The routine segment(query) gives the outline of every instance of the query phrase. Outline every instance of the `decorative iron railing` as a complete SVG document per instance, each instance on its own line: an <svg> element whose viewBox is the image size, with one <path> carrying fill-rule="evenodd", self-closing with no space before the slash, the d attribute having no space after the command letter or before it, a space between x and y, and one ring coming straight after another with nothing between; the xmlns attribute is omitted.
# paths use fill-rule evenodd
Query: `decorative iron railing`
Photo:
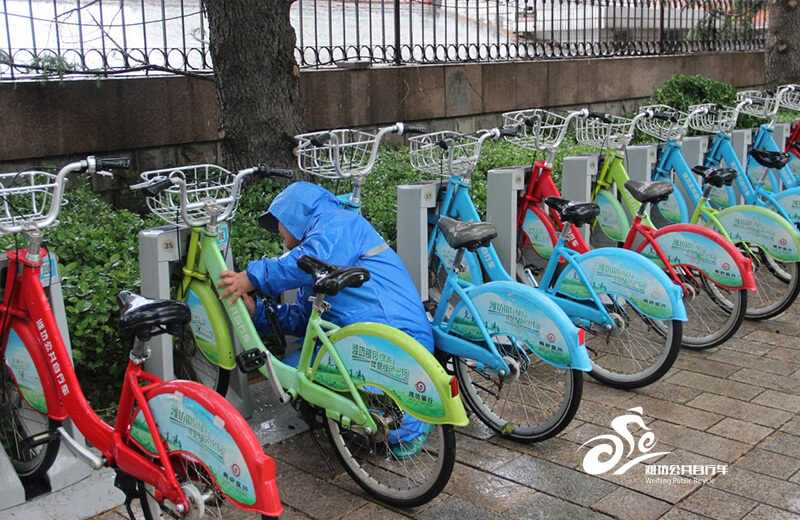
<svg viewBox="0 0 800 520"><path fill-rule="evenodd" d="M358 67L370 64L395 64L538 59L629 55L642 55L763 49L767 24L765 0L294 0L290 16L297 35L296 59L301 67L323 67L348 62ZM0 19L0 79L20 79L42 75L135 74L162 72L206 75L213 69L208 48L208 27L201 0L2 0Z"/></svg>

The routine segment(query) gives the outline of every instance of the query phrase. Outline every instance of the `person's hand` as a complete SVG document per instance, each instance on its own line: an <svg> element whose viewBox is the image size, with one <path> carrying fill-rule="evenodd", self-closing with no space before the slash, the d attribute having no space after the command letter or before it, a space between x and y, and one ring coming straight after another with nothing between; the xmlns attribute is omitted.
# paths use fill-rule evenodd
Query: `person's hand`
<svg viewBox="0 0 800 520"><path fill-rule="evenodd" d="M255 318L256 304L255 299L248 294L242 294L242 299L249 313L251 318Z"/></svg>
<svg viewBox="0 0 800 520"><path fill-rule="evenodd" d="M255 289L249 279L246 272L224 271L220 273L220 279L217 286L218 290L224 290L220 296L220 300L224 300L229 297L228 303L232 305L242 296Z"/></svg>

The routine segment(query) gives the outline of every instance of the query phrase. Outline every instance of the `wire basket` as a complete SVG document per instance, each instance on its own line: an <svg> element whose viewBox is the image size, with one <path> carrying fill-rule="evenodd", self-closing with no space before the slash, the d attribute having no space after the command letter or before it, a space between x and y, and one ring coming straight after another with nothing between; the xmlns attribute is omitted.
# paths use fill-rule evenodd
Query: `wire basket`
<svg viewBox="0 0 800 520"><path fill-rule="evenodd" d="M673 108L667 105L658 105L653 105L641 106L638 111L642 113L648 110L654 113L661 114L676 118L677 122L651 117L644 117L638 120L637 124L637 128L641 131L662 141L675 141L681 139L685 134L687 130L687 124L688 114Z"/></svg>
<svg viewBox="0 0 800 520"><path fill-rule="evenodd" d="M556 151L564 139L568 128L567 116L541 109L534 109L504 113L503 115L506 126L514 126L517 130L517 136L506 137L512 143L522 148L535 151ZM535 119L533 126L529 126L524 122L531 118Z"/></svg>
<svg viewBox="0 0 800 520"><path fill-rule="evenodd" d="M610 123L606 123L601 119L591 117L587 118L578 117L576 123L576 140L581 143L587 145L605 149L620 149L626 146L632 138L632 120L624 117L609 115Z"/></svg>
<svg viewBox="0 0 800 520"><path fill-rule="evenodd" d="M57 174L48 172L33 170L29 170L16 173L6 173L0 174L0 202L2 202L3 211L0 215L0 223L4 226L14 226L33 227L38 223L47 219L48 215L52 208L55 189L58 185Z"/></svg>
<svg viewBox="0 0 800 520"><path fill-rule="evenodd" d="M473 135L468 135L450 131L438 132L420 135L409 138L410 156L411 163L414 168L425 173L447 177L470 174L478 159L476 152L477 148L480 144L479 138ZM452 151L452 164L449 162Z"/></svg>
<svg viewBox="0 0 800 520"><path fill-rule="evenodd" d="M689 113L702 108L707 108L708 112L692 115L690 113L689 125L692 129L707 133L731 132L737 123L738 113L735 107L725 107L713 104L701 104L689 106Z"/></svg>
<svg viewBox="0 0 800 520"><path fill-rule="evenodd" d="M140 176L145 182L160 178L182 178L186 183L187 203L187 214L192 219L203 219L208 217L204 203L208 198L213 199L222 206L233 205L232 218L237 201L230 199L235 175L221 167L215 165L206 164L142 172ZM168 223L176 225L184 225L180 209L181 197L179 186L173 185L153 197L146 197L149 209L155 214Z"/></svg>
<svg viewBox="0 0 800 520"><path fill-rule="evenodd" d="M785 85L779 88L782 92L779 101L780 106L786 108L797 111L800 111L800 85ZM793 87L791 90L786 87Z"/></svg>
<svg viewBox="0 0 800 520"><path fill-rule="evenodd" d="M346 129L335 130L302 134L295 137L299 143L297 150L298 156L298 165L301 171L316 176L328 179L339 179L340 175L336 168L337 158L340 172L346 175L365 176L370 172L365 170L369 164L376 138L376 134L368 132ZM312 142L315 138L323 140L321 144L317 145Z"/></svg>
<svg viewBox="0 0 800 520"><path fill-rule="evenodd" d="M777 112L778 106L778 99L776 95L765 91L750 90L748 91L742 91L737 93L737 104L749 99L754 102L750 104L745 104L740 108L740 112L756 117L763 118L769 118Z"/></svg>

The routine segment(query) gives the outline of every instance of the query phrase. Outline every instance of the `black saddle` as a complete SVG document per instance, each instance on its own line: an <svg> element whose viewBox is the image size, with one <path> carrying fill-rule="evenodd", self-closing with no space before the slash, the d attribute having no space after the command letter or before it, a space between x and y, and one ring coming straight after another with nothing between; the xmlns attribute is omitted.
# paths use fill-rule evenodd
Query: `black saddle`
<svg viewBox="0 0 800 520"><path fill-rule="evenodd" d="M116 296L121 314L118 327L122 335L133 334L144 341L164 333L179 334L183 326L191 322L191 311L185 303L172 300L152 300L129 291L122 291Z"/></svg>
<svg viewBox="0 0 800 520"><path fill-rule="evenodd" d="M625 187L637 201L644 204L649 203L658 204L667 200L674 190L672 183L662 181L654 182L649 182L637 180L629 180L625 182Z"/></svg>
<svg viewBox="0 0 800 520"><path fill-rule="evenodd" d="M559 214L562 221L570 223L576 226L581 226L593 222L600 213L600 207L594 203L578 203L565 199L557 197L547 197L544 202Z"/></svg>
<svg viewBox="0 0 800 520"><path fill-rule="evenodd" d="M788 153L782 152L777 152L752 149L749 154L761 165L767 168L774 169L780 169L790 162L791 157Z"/></svg>
<svg viewBox="0 0 800 520"><path fill-rule="evenodd" d="M314 277L314 282L313 289L315 293L333 296L342 290L348 287L359 287L371 278L368 270L361 267L341 268L327 263L317 258L307 255L298 257L297 264L300 269Z"/></svg>
<svg viewBox="0 0 800 520"><path fill-rule="evenodd" d="M465 248L469 251L473 252L479 248L488 246L497 235L496 227L492 223L484 222L463 222L447 217L441 217L438 222L439 228L442 232L449 245L455 249Z"/></svg>
<svg viewBox="0 0 800 520"><path fill-rule="evenodd" d="M730 168L711 168L699 165L692 168L692 172L702 177L706 183L718 188L731 185L738 175L738 171Z"/></svg>

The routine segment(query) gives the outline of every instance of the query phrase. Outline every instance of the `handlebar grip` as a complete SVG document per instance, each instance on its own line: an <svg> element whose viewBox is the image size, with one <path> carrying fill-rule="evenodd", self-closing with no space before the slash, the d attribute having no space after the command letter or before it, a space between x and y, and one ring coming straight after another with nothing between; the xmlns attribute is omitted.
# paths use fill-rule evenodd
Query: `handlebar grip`
<svg viewBox="0 0 800 520"><path fill-rule="evenodd" d="M406 134L424 134L427 132L427 128L424 126L410 126L406 125L408 126L404 126L403 133Z"/></svg>
<svg viewBox="0 0 800 520"><path fill-rule="evenodd" d="M132 161L128 158L122 157L117 158L95 158L96 166L97 170L116 169L129 169Z"/></svg>
<svg viewBox="0 0 800 520"><path fill-rule="evenodd" d="M752 105L760 106L764 106L765 104L763 100L759 99L752 99L750 100Z"/></svg>
<svg viewBox="0 0 800 520"><path fill-rule="evenodd" d="M442 140L441 140L437 143L439 147L445 150L447 150L454 146L454 140L452 139L444 139Z"/></svg>
<svg viewBox="0 0 800 520"><path fill-rule="evenodd" d="M140 187L141 191L146 195L144 196L152 197L156 196L168 188L173 185L171 179L167 178L162 178Z"/></svg>
<svg viewBox="0 0 800 520"><path fill-rule="evenodd" d="M655 119L659 119L664 121L668 121L672 123L677 123L678 121L677 117L673 115L668 114L659 112L654 112L652 116Z"/></svg>
<svg viewBox="0 0 800 520"><path fill-rule="evenodd" d="M534 127L535 124L538 119L537 117L528 117L523 120L524 125L530 128Z"/></svg>
<svg viewBox="0 0 800 520"><path fill-rule="evenodd" d="M310 141L312 145L317 146L321 146L328 142L331 138L330 134L322 134L324 135L319 135L311 138Z"/></svg>
<svg viewBox="0 0 800 520"><path fill-rule="evenodd" d="M513 137L518 135L518 132L516 128L509 127L505 127L501 129L500 128L500 133L501 137L505 136L506 137Z"/></svg>
<svg viewBox="0 0 800 520"><path fill-rule="evenodd" d="M263 165L259 165L256 169L254 173L259 179L263 179L271 177L280 177L288 179L292 179L294 176L294 172L292 169L282 168L268 167Z"/></svg>
<svg viewBox="0 0 800 520"><path fill-rule="evenodd" d="M608 115L604 113L589 111L588 113L588 117L591 118L599 119L603 121L603 123L610 124L612 123L612 121Z"/></svg>

